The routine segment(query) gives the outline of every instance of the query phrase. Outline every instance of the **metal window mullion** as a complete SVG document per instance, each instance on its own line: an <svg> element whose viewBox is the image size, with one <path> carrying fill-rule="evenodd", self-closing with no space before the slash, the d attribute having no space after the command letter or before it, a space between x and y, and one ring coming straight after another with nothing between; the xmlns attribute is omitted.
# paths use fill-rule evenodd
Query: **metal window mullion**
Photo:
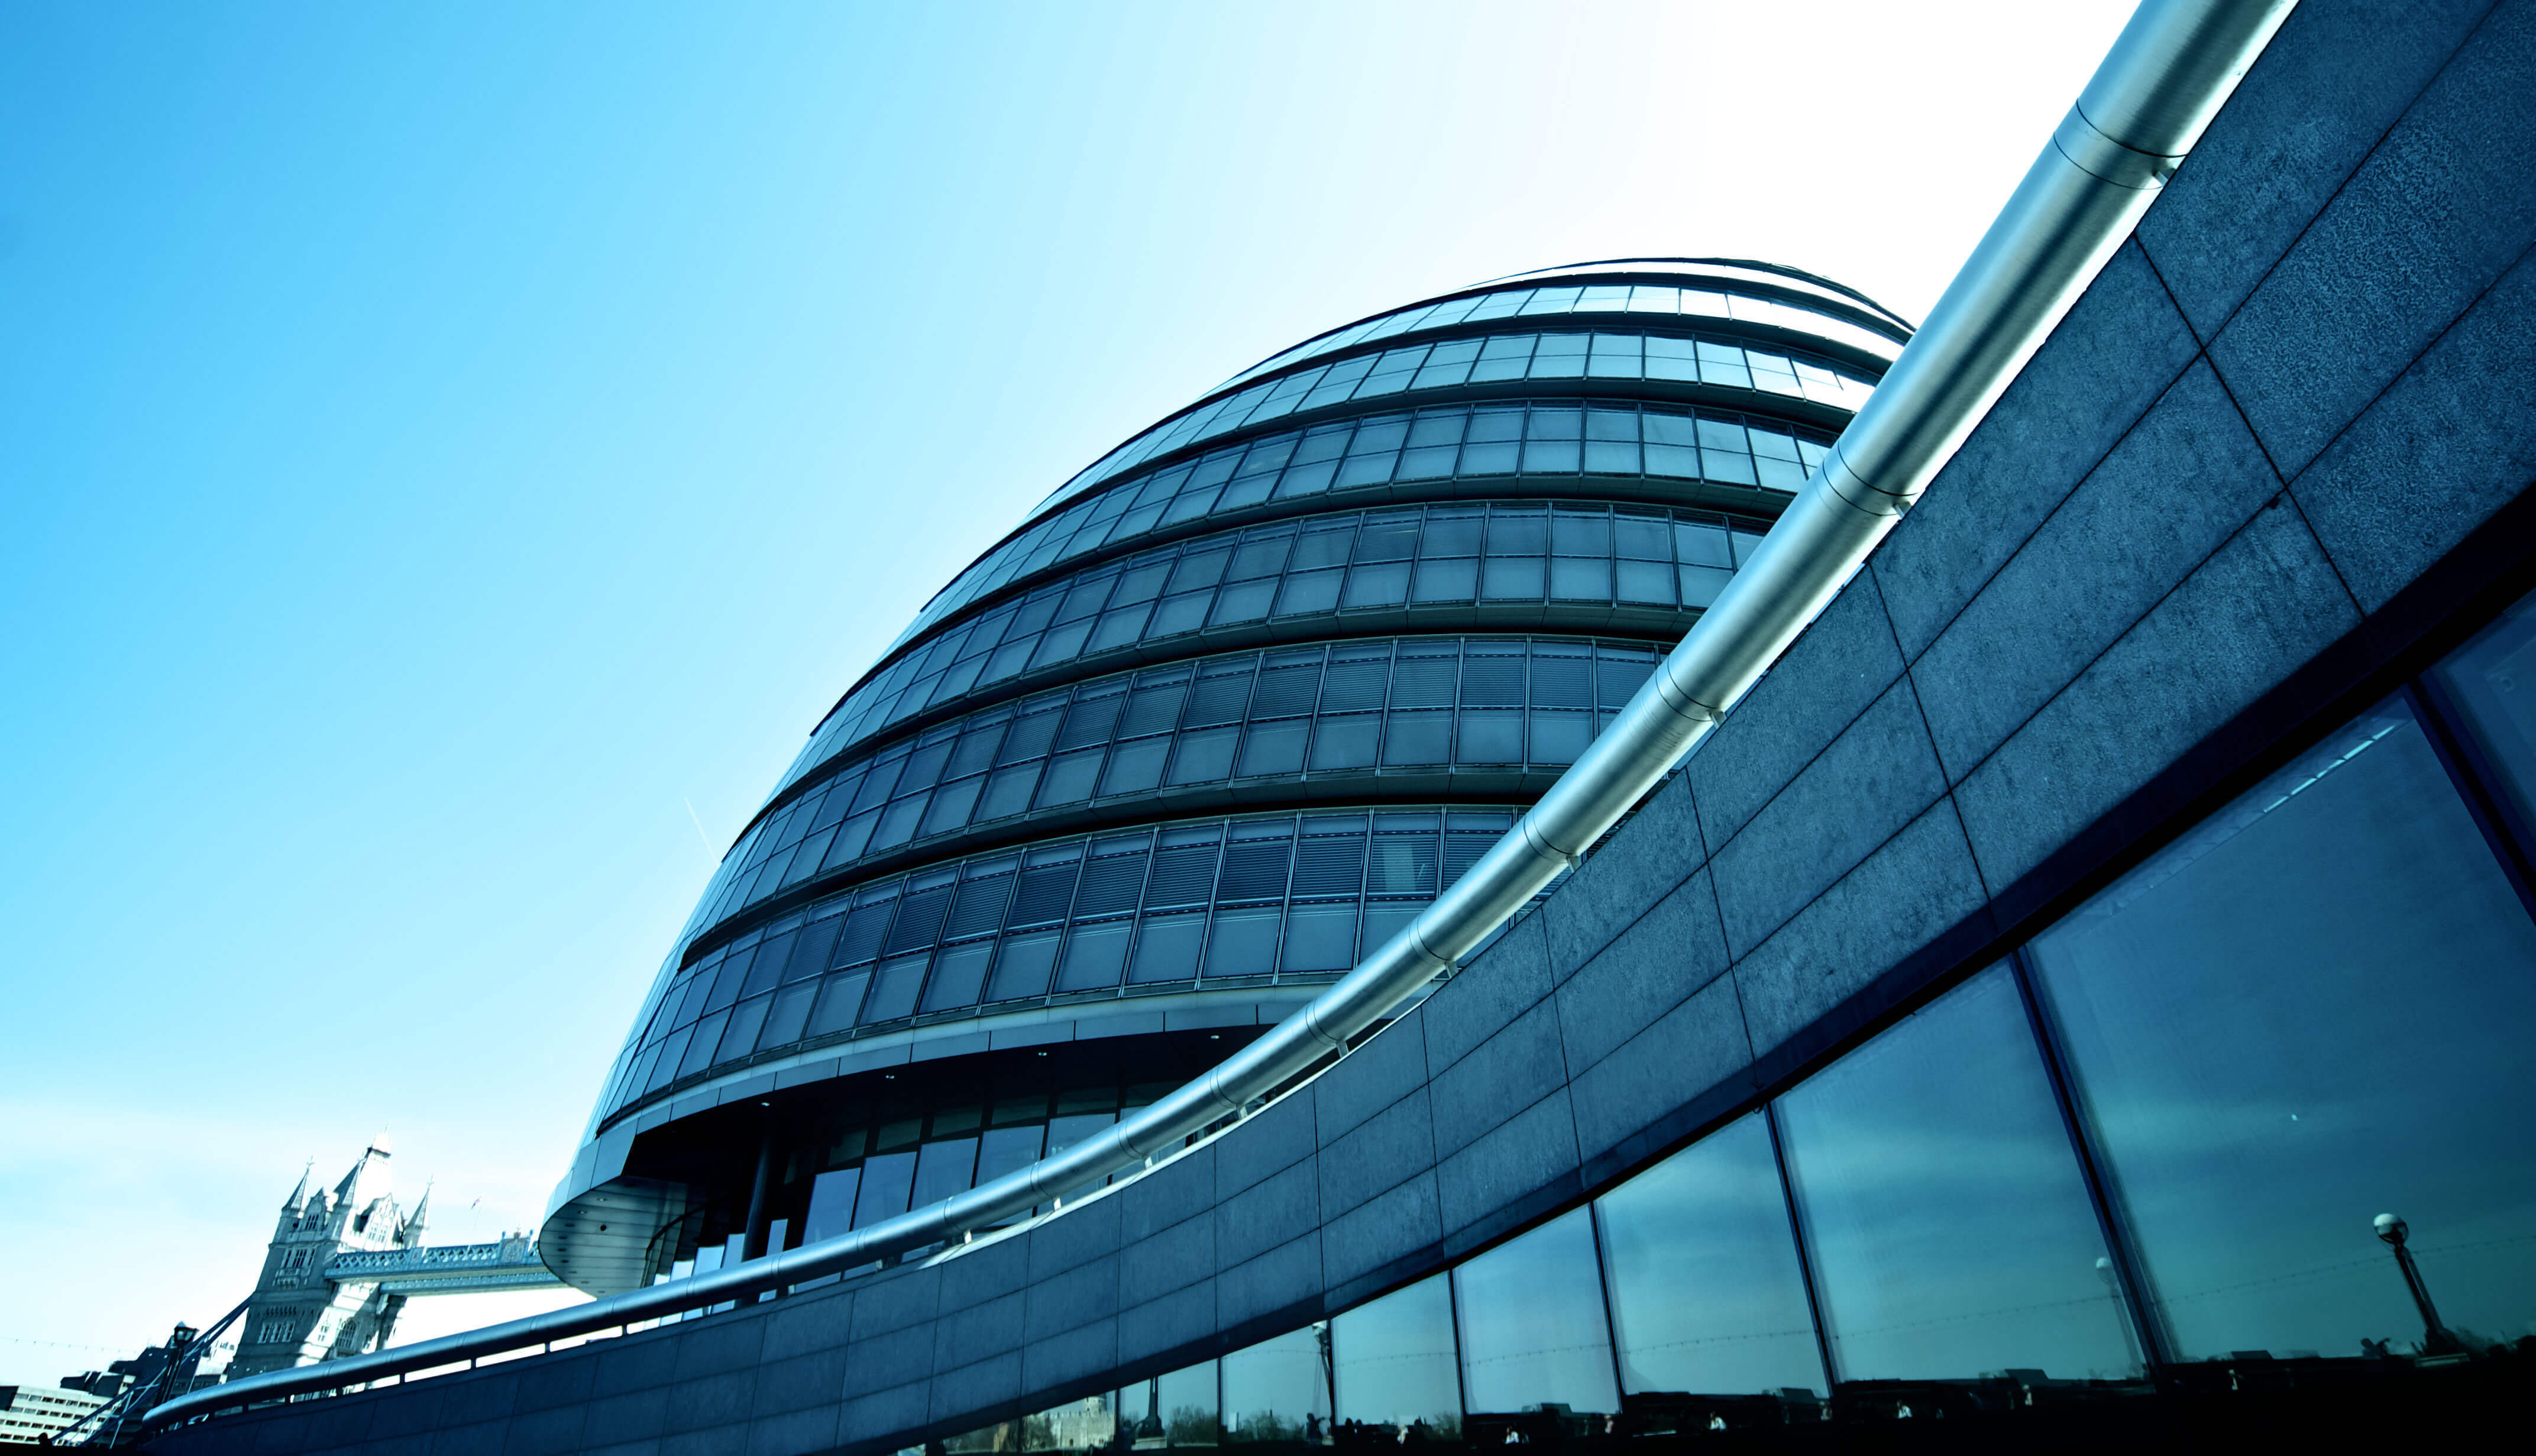
<svg viewBox="0 0 2536 1456"><path fill-rule="evenodd" d="M1456 1264L1441 1271L1447 1297L1448 1329L1451 1339L1451 1361L1455 1378L1460 1417L1466 1444L1472 1404L1463 1353L1460 1342L1460 1298L1457 1276L1460 1265Z"/></svg>
<svg viewBox="0 0 2536 1456"><path fill-rule="evenodd" d="M1614 1383L1617 1415L1625 1410L1628 1393L1621 1368L1612 1277L1606 1253L1601 1199L1588 1200L1587 1212L1598 1289L1601 1293L1608 1355Z"/></svg>
<svg viewBox="0 0 2536 1456"><path fill-rule="evenodd" d="M2536 918L2536 828L2522 822L2509 799L2492 789L2499 776L2471 733L2462 730L2463 719L2448 694L2427 673L2398 690L2420 723L2434 752L2524 909Z"/></svg>
<svg viewBox="0 0 2536 1456"><path fill-rule="evenodd" d="M1828 1399L1836 1390L1839 1376L1829 1342L1827 1323L1823 1315L1812 1255L1805 1232L1786 1159L1776 1101L1762 1107L1761 1110L1770 1142L1802 1282L1806 1296Z"/></svg>
<svg viewBox="0 0 2536 1456"><path fill-rule="evenodd" d="M1215 844L1216 861L1208 877L1207 890L1194 912L1199 921L1199 938L1190 972L1192 981L1202 981L1215 918L1216 891L1220 884L1230 847L1233 821L1229 818L1219 822ZM1238 739L1237 732L1235 744L1237 753ZM1236 720L1236 730L1242 723Z"/></svg>
<svg viewBox="0 0 2536 1456"><path fill-rule="evenodd" d="M2007 962L2060 1114L2117 1278L2119 1301L2138 1340L2147 1377L2154 1383L2160 1370L2177 1363L2174 1342L2147 1300L2143 1267L2117 1207L2118 1198L2077 1104L2065 1061L2035 987L2028 949L2022 945L2009 954Z"/></svg>

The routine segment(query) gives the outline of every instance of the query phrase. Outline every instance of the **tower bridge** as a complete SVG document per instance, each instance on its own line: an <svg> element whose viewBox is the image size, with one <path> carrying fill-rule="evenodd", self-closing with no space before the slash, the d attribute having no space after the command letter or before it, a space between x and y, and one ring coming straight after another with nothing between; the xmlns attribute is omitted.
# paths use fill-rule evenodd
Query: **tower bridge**
<svg viewBox="0 0 2536 1456"><path fill-rule="evenodd" d="M509 1292L564 1287L539 1259L533 1234L515 1234L493 1242L343 1252L331 1259L321 1271L324 1279L337 1285L369 1285L384 1293L409 1297Z"/></svg>

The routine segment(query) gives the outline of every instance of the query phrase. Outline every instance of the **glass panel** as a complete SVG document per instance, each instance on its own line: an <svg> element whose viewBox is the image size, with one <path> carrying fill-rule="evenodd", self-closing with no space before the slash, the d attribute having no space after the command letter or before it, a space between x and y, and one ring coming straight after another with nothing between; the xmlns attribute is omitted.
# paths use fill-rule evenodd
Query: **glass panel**
<svg viewBox="0 0 2536 1456"><path fill-rule="evenodd" d="M2183 1357L2250 1350L2358 1355L2365 1341L2436 1345L2372 1219L2399 1214L2439 1315L2465 1342L2522 1336L2536 1312L2536 931L2411 714L2392 700L2361 718L2105 892L2034 943L2039 985L2066 1046L2082 1108L2104 1153L2160 1318Z"/></svg>
<svg viewBox="0 0 2536 1456"><path fill-rule="evenodd" d="M1628 1392L1753 1393L1801 1386L1820 1394L1826 1389L1786 1204L1765 1122L1757 1113L1722 1129L1604 1196L1597 1204L1623 1386Z"/></svg>
<svg viewBox="0 0 2536 1456"><path fill-rule="evenodd" d="M1109 1448L1115 1442L1117 1424L1110 1395L1102 1393L1026 1418L1022 1423L1022 1450L1086 1452Z"/></svg>
<svg viewBox="0 0 2536 1456"><path fill-rule="evenodd" d="M920 1150L911 1195L911 1208L936 1203L971 1187L976 1162L978 1140L974 1137L962 1137L926 1143Z"/></svg>
<svg viewBox="0 0 2536 1456"><path fill-rule="evenodd" d="M1325 1342L1327 1325L1317 1324L1261 1342L1222 1360L1222 1425L1227 1442L1282 1441L1320 1445L1326 1440L1330 1401Z"/></svg>
<svg viewBox="0 0 2536 1456"><path fill-rule="evenodd" d="M2522 847L2536 853L2536 596L2521 600L2498 621L2441 664L2432 674L2454 704L2464 731L2497 791L2507 806Z"/></svg>
<svg viewBox="0 0 2536 1456"><path fill-rule="evenodd" d="M1211 1361L1125 1387L1120 1393L1118 1405L1120 1423L1133 1449L1213 1445L1218 1444L1218 1362Z"/></svg>
<svg viewBox="0 0 2536 1456"><path fill-rule="evenodd" d="M819 1173L814 1179L803 1234L803 1243L816 1242L848 1232L861 1171L858 1167Z"/></svg>
<svg viewBox="0 0 2536 1456"><path fill-rule="evenodd" d="M1403 1444L1421 1434L1458 1441L1462 1418L1448 1275L1438 1275L1339 1315L1330 1323L1337 1419L1347 1423L1402 1427ZM1422 1433L1406 1429L1423 1425Z"/></svg>
<svg viewBox="0 0 2536 1456"><path fill-rule="evenodd" d="M1779 1100L1792 1189L1805 1226L1823 1316L1840 1379L1963 1379L2008 1368L2038 1368L2057 1378L2114 1378L2137 1373L2126 1325L2097 1263L2107 1251L2014 981L2003 968L1993 968L1861 1047Z"/></svg>
<svg viewBox="0 0 2536 1456"><path fill-rule="evenodd" d="M876 1156L865 1161L854 1226L860 1229L907 1211L918 1156L914 1151Z"/></svg>
<svg viewBox="0 0 2536 1456"><path fill-rule="evenodd" d="M1508 1414L1559 1404L1576 1413L1616 1414L1618 1402L1589 1211L1580 1208L1461 1265L1452 1272L1465 1391L1472 1411Z"/></svg>

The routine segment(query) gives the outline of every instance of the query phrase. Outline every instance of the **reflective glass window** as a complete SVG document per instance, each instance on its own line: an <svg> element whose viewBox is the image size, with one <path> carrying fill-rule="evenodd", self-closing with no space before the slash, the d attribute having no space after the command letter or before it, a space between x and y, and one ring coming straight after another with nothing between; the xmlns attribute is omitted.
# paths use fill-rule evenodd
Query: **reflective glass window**
<svg viewBox="0 0 2536 1456"><path fill-rule="evenodd" d="M849 1232L861 1171L858 1166L820 1173L815 1177L802 1235L802 1242L815 1242Z"/></svg>
<svg viewBox="0 0 2536 1456"><path fill-rule="evenodd" d="M1330 1384L1325 1359L1326 1325L1316 1324L1257 1343L1221 1359L1222 1428L1227 1442L1326 1443L1330 1419Z"/></svg>
<svg viewBox="0 0 2536 1456"><path fill-rule="evenodd" d="M1340 1422L1400 1428L1424 1424L1437 1439L1458 1440L1461 1426L1461 1400L1449 1275L1437 1275L1338 1315L1331 1321L1336 1416Z"/></svg>
<svg viewBox="0 0 2536 1456"><path fill-rule="evenodd" d="M1211 1446L1219 1444L1218 1362L1210 1361L1125 1387L1118 1396L1119 1419L1134 1449Z"/></svg>
<svg viewBox="0 0 2536 1456"><path fill-rule="evenodd" d="M2098 1267L2108 1252L2015 983L2004 969L1995 967L1825 1069L1778 1101L1787 1163L1832 1354L1840 1379L1958 1379L2007 1368L2038 1368L2054 1378L2122 1378L2135 1373L2139 1361L2116 1295Z"/></svg>
<svg viewBox="0 0 2536 1456"><path fill-rule="evenodd" d="M915 1151L906 1151L873 1156L864 1162L854 1222L856 1229L865 1228L908 1211L919 1156Z"/></svg>
<svg viewBox="0 0 2536 1456"><path fill-rule="evenodd" d="M927 604L894 647L916 638L988 593L1099 547L1114 548L1151 530L1257 504L1402 481L1503 475L1522 469L1568 475L1577 470L1569 434L1536 428L1526 451L1523 406L1447 406L1347 421L1268 437L1122 482L1099 497L1018 534L965 570ZM1592 407L1581 468L1599 475L1686 478L1794 490L1827 448L1827 441L1793 435L1778 421L1610 401ZM1060 642L1084 635L1080 621L1102 601L1090 596L1054 599L1036 610L1002 605L885 669L892 695L919 703L945 701L978 683L999 681L1031 661L1019 641L1061 623ZM1130 561L1088 640L1106 647L1126 639L1152 611L1165 572ZM1564 346L1524 336L1502 342L1511 353L1478 357L1473 378L1515 378L1575 363ZM1698 380L1700 368L1691 340L1644 339L1649 377ZM1820 378L1845 407L1863 401L1865 388L1806 364L1798 378ZM1693 435L1702 419L1712 426L1708 470ZM1110 502L1152 502L1112 514Z"/></svg>
<svg viewBox="0 0 2536 1456"><path fill-rule="evenodd" d="M2157 1313L2179 1353L2192 1359L2249 1350L2358 1355L2365 1340L2419 1347L2429 1335L2372 1220L2390 1212L2409 1222L2411 1249L2442 1319L2462 1336L2515 1338L2536 1309L2536 932L2417 722L2399 700L2364 715L2038 938L2032 950L2040 989L2065 1044L2076 1091L2117 1191Z"/></svg>
<svg viewBox="0 0 2536 1456"><path fill-rule="evenodd" d="M1582 1207L1462 1264L1452 1274L1464 1385L1469 1410L1512 1414L1529 1407L1557 1403L1579 1413L1617 1413L1618 1400L1590 1212Z"/></svg>
<svg viewBox="0 0 2536 1456"><path fill-rule="evenodd" d="M1630 520L1675 520L1681 592L1678 598L1668 560L1645 530L1620 546L1603 527L1558 545L1548 572L1540 559L1550 547L1523 520L1546 518L1543 505L1503 502L1486 507L1431 507L1311 520L1300 532L1284 522L1171 545L1125 574L1175 584L1167 600L1104 611L1091 633L1046 618L1076 595L1073 577L1047 584L1029 600L1048 611L1021 611L981 672L918 672L934 652L929 643L854 689L789 770L786 787L868 735L926 708L941 708L974 686L989 691L1022 670L1258 620L1430 603L1545 601L1705 607L1725 581L1729 553L1699 549L1701 535L1727 541L1725 517L1619 507ZM1016 716L979 716L936 728L872 759L861 774L758 824L714 882L754 898L861 855L935 831L970 805L1027 802L1018 775L981 776L1041 750L1052 727L1027 702ZM1558 505L1559 518L1614 518L1611 506ZM1080 800L1083 783L1043 788L1048 805ZM1548 435L1533 444L1566 450L1576 442ZM1556 411L1535 411L1534 427L1565 428L1544 420ZM1475 560L1487 522L1487 571ZM1516 428L1524 427L1524 411L1510 411ZM1119 568L1100 568L1105 582Z"/></svg>
<svg viewBox="0 0 2536 1456"><path fill-rule="evenodd" d="M1621 1377L1626 1390L1733 1394L1802 1387L1825 1394L1824 1377L1779 1172L1764 1119L1756 1113L1729 1125L1615 1189L1596 1202Z"/></svg>
<svg viewBox="0 0 2536 1456"><path fill-rule="evenodd" d="M2522 848L2536 854L2536 597L2522 600L2494 624L2434 670L2431 677L2453 706L2476 765L2502 800L2508 826Z"/></svg>

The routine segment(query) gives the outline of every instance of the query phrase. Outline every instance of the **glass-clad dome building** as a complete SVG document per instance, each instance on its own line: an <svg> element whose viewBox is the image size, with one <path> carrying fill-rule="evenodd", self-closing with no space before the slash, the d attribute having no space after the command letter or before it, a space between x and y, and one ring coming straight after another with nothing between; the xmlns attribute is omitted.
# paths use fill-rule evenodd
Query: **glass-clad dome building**
<svg viewBox="0 0 2536 1456"><path fill-rule="evenodd" d="M1854 291L1796 271L1751 262L1667 259L1595 263L1517 277L1414 304L1315 337L1241 373L1069 479L944 589L836 704L728 855L635 1017L539 1240L544 1258L572 1285L606 1294L859 1227L1026 1165L1164 1094L1309 999L1434 898L1575 758L1738 568L1910 336L1906 323Z"/></svg>

